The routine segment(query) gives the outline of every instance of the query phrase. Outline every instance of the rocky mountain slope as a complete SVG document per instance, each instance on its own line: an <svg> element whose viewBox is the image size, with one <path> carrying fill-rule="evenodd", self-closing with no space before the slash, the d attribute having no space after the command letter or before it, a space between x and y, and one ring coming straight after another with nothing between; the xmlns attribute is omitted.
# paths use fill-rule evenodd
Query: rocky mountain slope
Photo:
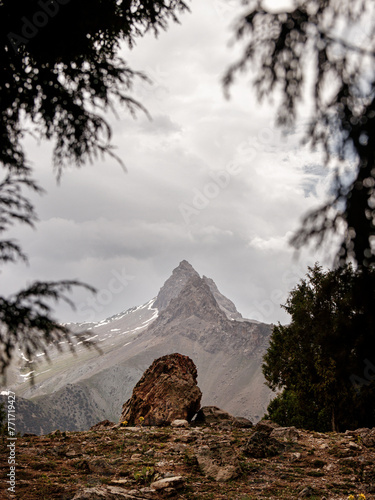
<svg viewBox="0 0 375 500"><path fill-rule="evenodd" d="M144 305L136 307L95 324L90 324L87 329L102 351L84 349L81 344L77 346L77 357L67 351L60 353L55 349L51 350L52 363L43 362L36 366L26 361L20 376L7 387L16 392L21 408L18 415L18 430L22 432L47 433L56 428L71 430L84 430L102 419L117 421L121 413L121 408L145 370L156 358L176 352L191 357L198 369L198 384L203 394L202 405L216 405L233 414L249 418L255 422L263 415L271 396L271 391L265 386L261 370L262 357L267 347L271 331L270 326L242 318L231 301L221 294L213 281L205 277L201 278L188 262L182 261L165 283L156 298ZM34 370L35 385L31 387L27 379ZM75 325L70 328L78 332L88 325Z"/></svg>
<svg viewBox="0 0 375 500"><path fill-rule="evenodd" d="M16 498L27 500L99 500L160 500L166 498L186 500L290 500L294 499L325 500L375 500L375 429L323 434L290 428L276 428L270 423L261 422L253 428L239 428L224 424L183 428L165 427L100 427L84 432L55 432L49 435L38 437L27 436L18 438L16 445L17 464L15 470ZM8 450L5 446L0 448L0 468L4 479L9 472ZM0 485L0 498L13 498L5 492L9 485L3 480Z"/></svg>

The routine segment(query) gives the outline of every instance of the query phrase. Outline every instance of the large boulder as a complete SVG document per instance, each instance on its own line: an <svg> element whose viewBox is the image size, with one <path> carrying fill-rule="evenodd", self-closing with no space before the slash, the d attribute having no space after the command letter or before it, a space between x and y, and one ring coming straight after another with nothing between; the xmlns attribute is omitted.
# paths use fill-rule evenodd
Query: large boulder
<svg viewBox="0 0 375 500"><path fill-rule="evenodd" d="M189 357L176 353L156 359L143 375L134 388L132 396L123 406L120 422L126 421L131 425L137 425L142 421L145 426L162 426L171 424L175 419L184 419L189 422L199 409L202 394L197 384L197 370L195 364Z"/></svg>
<svg viewBox="0 0 375 500"><path fill-rule="evenodd" d="M220 427L224 427L231 426L241 428L249 428L253 426L252 422L246 418L240 417L235 417L231 415L227 412L215 406L204 406L198 412L194 419L194 424L199 425L217 425Z"/></svg>
<svg viewBox="0 0 375 500"><path fill-rule="evenodd" d="M197 424L203 424L207 425L214 424L223 424L221 423L231 424L235 421L234 417L228 413L215 406L205 406L200 409L195 418L194 422Z"/></svg>

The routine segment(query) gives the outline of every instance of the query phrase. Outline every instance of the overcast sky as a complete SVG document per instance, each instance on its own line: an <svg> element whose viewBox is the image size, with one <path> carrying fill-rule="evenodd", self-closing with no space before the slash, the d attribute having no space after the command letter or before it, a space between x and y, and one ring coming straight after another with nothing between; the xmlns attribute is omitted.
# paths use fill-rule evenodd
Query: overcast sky
<svg viewBox="0 0 375 500"><path fill-rule="evenodd" d="M153 86L140 82L132 94L145 105L152 117L152 121L140 113L136 121L124 110L120 110L118 119L108 115L113 127L113 142L127 167L126 174L114 160L98 161L81 169L69 168L58 186L51 165L51 145L43 142L39 145L28 138L26 147L38 180L48 193L34 201L40 220L35 231L25 228L13 230L29 257L29 265L7 265L3 271L4 293L12 293L33 279L54 280L66 278L79 279L96 287L99 292L95 298L86 292L75 293L77 310L73 311L63 305L56 307L56 317L62 321L99 320L133 306L144 303L153 297L181 260L187 259L200 274L213 278L221 292L233 301L243 316L266 322L289 321L280 306L291 289L318 258L323 263L322 257L304 252L296 263L288 241L306 211L318 205L326 196L329 178L320 155L300 146L305 125L302 121L286 134L274 127L274 105L259 105L249 83L250 73L231 88L231 99L225 99L221 83L222 75L239 54L239 47L229 46L238 0L192 0L191 13L182 15L180 25L174 24L156 40L152 35L142 38L131 52L124 50L124 55L133 69L145 71L154 81Z"/></svg>

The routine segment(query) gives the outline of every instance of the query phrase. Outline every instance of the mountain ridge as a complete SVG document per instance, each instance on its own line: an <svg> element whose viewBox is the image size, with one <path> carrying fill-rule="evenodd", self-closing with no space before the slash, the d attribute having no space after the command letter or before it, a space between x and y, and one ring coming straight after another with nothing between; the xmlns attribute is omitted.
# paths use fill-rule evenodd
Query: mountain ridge
<svg viewBox="0 0 375 500"><path fill-rule="evenodd" d="M91 326L92 338L97 341L102 353L88 351L79 344L78 359L67 353L63 355L52 352L52 366L43 362L35 371L35 387L30 387L27 383L17 384L11 389L16 391L19 397L24 397L39 405L51 420L51 424L67 420L67 430L85 430L89 422L107 419L116 421L119 417L122 405L130 396L132 390L146 369L156 358L176 352L192 357L198 369L198 381L203 393L202 404L220 406L225 410L257 421L265 411L272 392L265 387L261 367L262 358L268 345L271 329L270 325L258 323L242 318L231 301L221 294L213 281L206 277L202 278L187 261L181 261L161 288L157 296L145 304L114 315ZM33 426L48 432L47 428L39 423ZM28 421L30 427L30 418L23 418L23 422ZM23 428L24 433L31 429ZM154 305L159 304L160 310Z"/></svg>

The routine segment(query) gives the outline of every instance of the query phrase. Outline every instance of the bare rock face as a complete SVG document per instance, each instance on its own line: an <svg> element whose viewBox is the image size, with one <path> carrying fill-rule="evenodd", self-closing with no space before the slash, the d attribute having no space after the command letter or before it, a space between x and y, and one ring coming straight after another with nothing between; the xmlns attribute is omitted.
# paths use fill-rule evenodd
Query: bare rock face
<svg viewBox="0 0 375 500"><path fill-rule="evenodd" d="M241 314L237 310L233 302L223 295L219 291L214 281L210 278L203 276L203 280L209 287L213 295L221 310L223 310L227 317L233 320L242 321L243 319Z"/></svg>
<svg viewBox="0 0 375 500"><path fill-rule="evenodd" d="M143 375L134 388L132 396L123 406L120 422L126 421L131 425L142 423L147 426L162 426L171 424L175 419L183 419L189 422L199 409L202 394L197 384L197 370L195 364L189 357L176 353L157 358Z"/></svg>
<svg viewBox="0 0 375 500"><path fill-rule="evenodd" d="M157 308L160 312L161 311L166 308L172 299L177 297L188 281L193 277L199 277L199 275L190 264L190 263L185 260L183 260L176 269L174 269L172 274L164 284L160 290L153 307Z"/></svg>

